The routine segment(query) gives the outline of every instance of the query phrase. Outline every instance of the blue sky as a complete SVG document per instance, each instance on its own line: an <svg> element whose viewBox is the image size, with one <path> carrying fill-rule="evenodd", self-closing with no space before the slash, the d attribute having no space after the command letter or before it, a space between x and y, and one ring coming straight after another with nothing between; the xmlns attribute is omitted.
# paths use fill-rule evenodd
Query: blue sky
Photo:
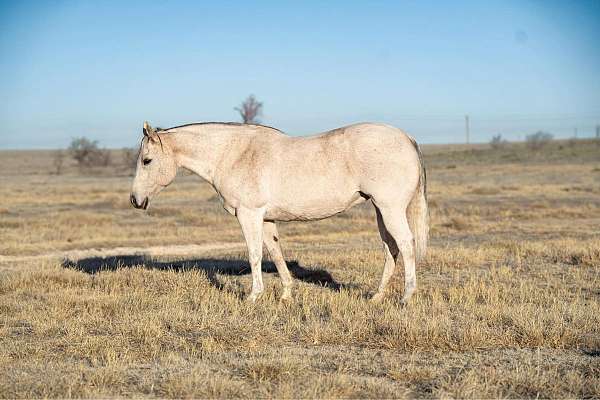
<svg viewBox="0 0 600 400"><path fill-rule="evenodd" d="M493 1L287 2L68 1L0 2L0 90L2 94L0 148L53 148L66 146L73 136L87 136L110 148L136 145L144 119L162 127L197 121L238 121L234 107L251 92L265 103L263 122L293 134L309 134L360 121L381 121L401 127L425 143L464 141L464 114L470 114L473 141L487 141L497 132L514 140L542 128L560 137L571 137L576 127L580 136L590 136L600 119L600 2L596 1Z"/></svg>

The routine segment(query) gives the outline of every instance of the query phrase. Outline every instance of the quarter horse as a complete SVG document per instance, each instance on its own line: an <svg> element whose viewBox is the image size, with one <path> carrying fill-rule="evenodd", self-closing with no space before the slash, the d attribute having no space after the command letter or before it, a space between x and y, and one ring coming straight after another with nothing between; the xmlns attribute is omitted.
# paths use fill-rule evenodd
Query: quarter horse
<svg viewBox="0 0 600 400"><path fill-rule="evenodd" d="M416 263L425 255L429 228L426 194L426 173L421 152L415 140L397 128L385 124L365 123L351 125L310 137L291 137L276 129L262 125L231 123L194 123L166 129L154 129L145 121L130 201L135 208L146 209L151 198L172 182L179 167L186 168L203 178L216 190L224 208L238 219L247 244L252 276L252 290L247 300L255 301L264 290L261 268L263 244L274 262L283 285L282 300L290 299L293 281L281 251L276 221L305 221L327 218L368 200L374 205L385 255L384 271L378 290L371 300L378 301L384 298L388 283L401 259L404 266L404 293L401 301L405 305L416 289Z"/></svg>

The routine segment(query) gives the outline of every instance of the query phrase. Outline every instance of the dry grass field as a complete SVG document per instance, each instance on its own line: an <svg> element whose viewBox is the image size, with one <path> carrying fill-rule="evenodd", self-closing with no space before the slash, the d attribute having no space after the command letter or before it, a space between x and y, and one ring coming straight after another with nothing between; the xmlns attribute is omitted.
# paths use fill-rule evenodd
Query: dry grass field
<svg viewBox="0 0 600 400"><path fill-rule="evenodd" d="M278 302L281 286L272 263L264 261L266 294L256 305L244 302L251 281L241 232L236 220L223 211L211 188L197 177L183 174L151 203L148 213L132 209L128 200L131 178L123 165L83 174L70 164L62 175L52 175L52 152L0 152L0 398L138 397L415 398L469 398L600 397L600 147L588 140L574 143L556 142L537 152L515 143L506 149L425 146L432 228L429 255L417 271L419 289L408 307L400 308L402 274L398 274L390 298L380 305L367 302L379 282L384 260L372 207L369 203L323 222L280 224L282 248L297 281L292 303Z"/></svg>

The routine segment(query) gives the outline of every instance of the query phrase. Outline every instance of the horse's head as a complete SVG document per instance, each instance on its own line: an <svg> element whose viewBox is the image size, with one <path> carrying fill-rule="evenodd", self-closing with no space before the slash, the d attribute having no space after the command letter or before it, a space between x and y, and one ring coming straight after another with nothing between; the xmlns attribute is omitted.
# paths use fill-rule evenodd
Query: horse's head
<svg viewBox="0 0 600 400"><path fill-rule="evenodd" d="M169 145L169 141L161 138L155 129L154 129L145 121L143 129L144 136L141 143L137 164L135 177L134 177L130 199L131 204L136 208L141 209L147 209L150 198L159 192L171 183L176 176L177 168L177 164L172 150Z"/></svg>

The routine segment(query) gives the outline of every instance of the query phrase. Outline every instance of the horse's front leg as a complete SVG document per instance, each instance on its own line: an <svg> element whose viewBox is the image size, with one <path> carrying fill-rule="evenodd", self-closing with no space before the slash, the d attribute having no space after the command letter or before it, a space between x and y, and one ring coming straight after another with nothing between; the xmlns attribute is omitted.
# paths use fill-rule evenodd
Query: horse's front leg
<svg viewBox="0 0 600 400"><path fill-rule="evenodd" d="M247 244L249 259L252 275L252 289L250 294L247 299L252 302L256 301L264 290L261 267L263 247L263 221L264 211L260 209L253 209L237 208L236 215L240 225Z"/></svg>

